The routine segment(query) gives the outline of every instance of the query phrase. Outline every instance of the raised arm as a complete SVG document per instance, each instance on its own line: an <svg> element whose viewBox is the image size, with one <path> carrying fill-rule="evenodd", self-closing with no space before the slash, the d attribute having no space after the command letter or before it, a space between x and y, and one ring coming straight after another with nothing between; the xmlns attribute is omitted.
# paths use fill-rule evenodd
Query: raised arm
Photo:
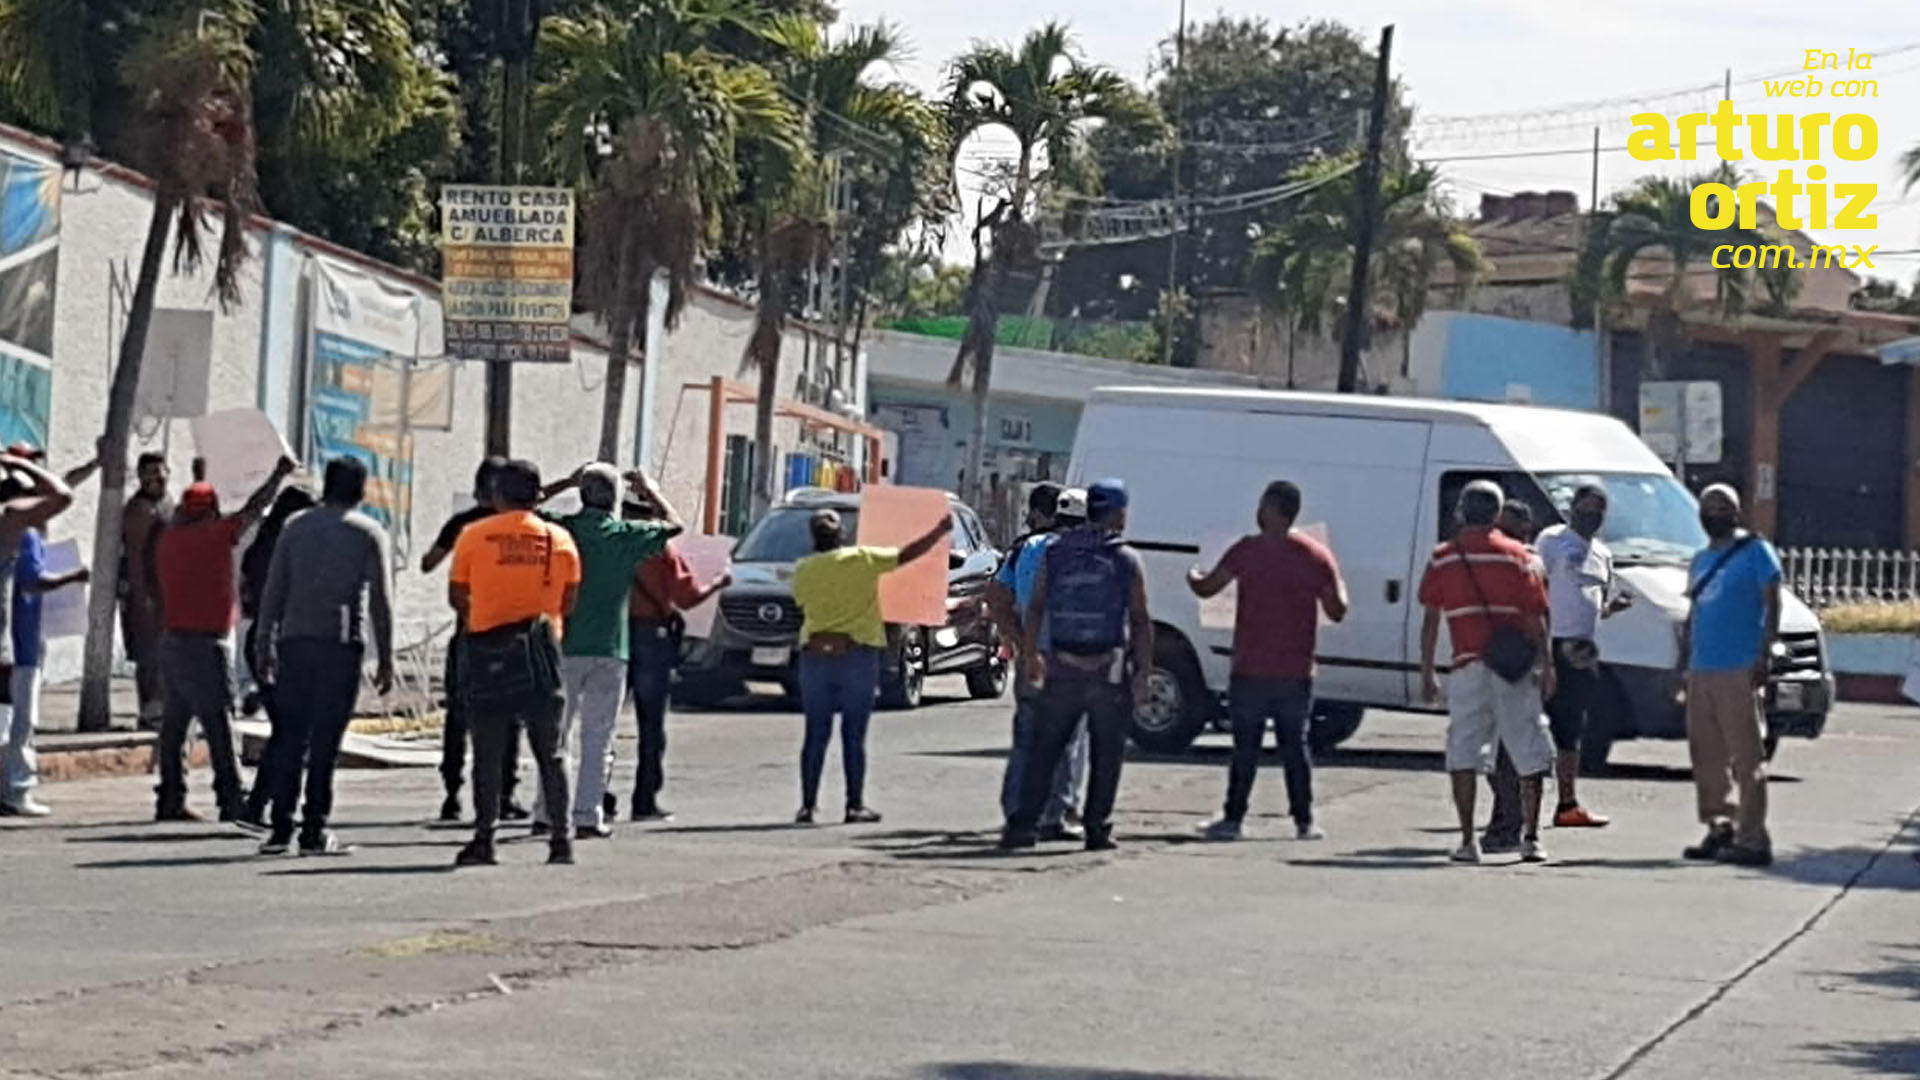
<svg viewBox="0 0 1920 1080"><path fill-rule="evenodd" d="M233 516L247 526L255 524L271 505L281 484L297 468L297 463L290 457L282 457L276 464L274 470L260 488L256 490Z"/></svg>
<svg viewBox="0 0 1920 1080"><path fill-rule="evenodd" d="M903 565L916 561L930 553L938 543L952 531L953 526L952 515L944 512L936 523L924 534L899 549L899 562Z"/></svg>
<svg viewBox="0 0 1920 1080"><path fill-rule="evenodd" d="M52 518L70 507L72 503L72 491L65 482L31 461L9 456L0 456L0 466L22 475L30 481L33 489L8 500L0 511L10 528L10 532L15 541L25 529L42 527Z"/></svg>
<svg viewBox="0 0 1920 1080"><path fill-rule="evenodd" d="M686 530L685 522L677 510L665 496L654 479L641 469L635 469L625 475L630 491L635 495L651 503L658 509L661 521L672 527L671 535L678 535Z"/></svg>
<svg viewBox="0 0 1920 1080"><path fill-rule="evenodd" d="M77 487L93 476L100 468L100 458L96 457L67 471L62 478L69 488Z"/></svg>

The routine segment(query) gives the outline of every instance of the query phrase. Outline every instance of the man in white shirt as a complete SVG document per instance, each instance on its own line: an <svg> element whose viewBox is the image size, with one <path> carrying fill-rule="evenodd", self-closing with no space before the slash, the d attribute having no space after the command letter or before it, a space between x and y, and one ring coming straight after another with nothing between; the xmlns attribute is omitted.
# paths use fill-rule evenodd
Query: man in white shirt
<svg viewBox="0 0 1920 1080"><path fill-rule="evenodd" d="M1603 827L1610 819L1586 810L1578 801L1576 790L1580 743L1599 676L1599 654L1595 639L1599 621L1629 606L1632 597L1616 590L1612 554L1598 536L1608 510L1608 495L1602 487L1591 483L1578 488L1568 508L1566 522L1541 531L1535 543L1547 577L1553 657L1556 670L1556 693L1545 703L1555 748L1559 799L1553 821L1556 828Z"/></svg>

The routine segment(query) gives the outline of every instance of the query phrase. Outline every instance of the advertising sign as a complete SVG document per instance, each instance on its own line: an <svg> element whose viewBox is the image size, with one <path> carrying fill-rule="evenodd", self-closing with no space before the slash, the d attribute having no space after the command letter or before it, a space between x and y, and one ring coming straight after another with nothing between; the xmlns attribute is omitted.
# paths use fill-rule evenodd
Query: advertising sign
<svg viewBox="0 0 1920 1080"><path fill-rule="evenodd" d="M50 420L51 368L61 203L60 170L54 165L0 152L0 444L19 442L45 448Z"/></svg>
<svg viewBox="0 0 1920 1080"><path fill-rule="evenodd" d="M526 186L446 185L442 195L443 309L448 355L461 360L569 363L570 359L574 229L574 196L570 189Z"/></svg>

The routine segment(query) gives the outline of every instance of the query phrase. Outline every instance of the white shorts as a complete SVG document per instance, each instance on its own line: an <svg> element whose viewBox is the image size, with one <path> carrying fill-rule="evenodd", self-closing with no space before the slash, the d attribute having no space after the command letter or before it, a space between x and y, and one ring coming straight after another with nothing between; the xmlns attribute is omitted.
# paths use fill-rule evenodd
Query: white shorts
<svg viewBox="0 0 1920 1080"><path fill-rule="evenodd" d="M1518 773L1523 777L1543 774L1551 768L1554 750L1538 684L1533 675L1511 684L1497 675L1482 663L1474 662L1453 670L1446 683L1449 718L1445 767L1451 772L1476 771L1484 774L1493 772L1497 745L1504 745Z"/></svg>

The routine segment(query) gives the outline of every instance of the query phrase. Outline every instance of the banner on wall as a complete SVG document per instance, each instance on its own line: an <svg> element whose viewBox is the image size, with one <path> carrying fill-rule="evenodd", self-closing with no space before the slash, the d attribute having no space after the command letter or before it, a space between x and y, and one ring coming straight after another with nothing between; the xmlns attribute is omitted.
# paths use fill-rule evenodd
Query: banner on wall
<svg viewBox="0 0 1920 1080"><path fill-rule="evenodd" d="M483 185L445 185L441 199L444 319L449 354L460 360L570 363L574 238L574 193L568 188Z"/></svg>
<svg viewBox="0 0 1920 1080"><path fill-rule="evenodd" d="M61 173L57 166L0 151L0 444L22 442L45 448L50 431L51 368L60 219Z"/></svg>

